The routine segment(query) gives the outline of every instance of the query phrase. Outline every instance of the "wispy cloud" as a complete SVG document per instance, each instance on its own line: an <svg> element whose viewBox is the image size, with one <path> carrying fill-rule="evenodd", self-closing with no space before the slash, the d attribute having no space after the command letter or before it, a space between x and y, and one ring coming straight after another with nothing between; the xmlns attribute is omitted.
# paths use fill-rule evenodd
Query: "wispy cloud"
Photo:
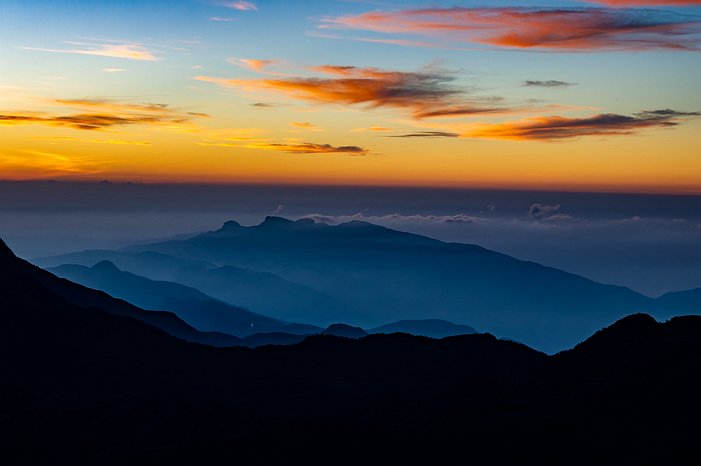
<svg viewBox="0 0 701 466"><path fill-rule="evenodd" d="M268 59L245 59L231 58L226 61L233 64L245 67L254 72L268 74L267 67L280 63L280 60ZM274 72L269 74L275 74Z"/></svg>
<svg viewBox="0 0 701 466"><path fill-rule="evenodd" d="M197 144L208 146L218 146L241 147L240 142L265 141L262 137L266 130L259 128L230 128L228 129L211 129L201 130L197 135L205 137Z"/></svg>
<svg viewBox="0 0 701 466"><path fill-rule="evenodd" d="M396 135L390 135L386 137L399 138L456 138L460 136L458 133L441 131L422 131L418 132Z"/></svg>
<svg viewBox="0 0 701 466"><path fill-rule="evenodd" d="M152 144L148 141L136 141L132 140L110 139L86 139L71 137L56 137L40 136L38 137L33 137L32 139L58 143L67 142L74 143L72 142L85 143L98 144L121 145L149 146Z"/></svg>
<svg viewBox="0 0 701 466"><path fill-rule="evenodd" d="M43 150L29 149L25 149L11 153L0 151L0 167L15 176L26 177L46 176L83 175L87 175L97 173L100 171L98 164L88 158Z"/></svg>
<svg viewBox="0 0 701 466"><path fill-rule="evenodd" d="M372 126L365 128L356 128L349 130L352 132L386 132L393 131L393 128L374 125L376 126Z"/></svg>
<svg viewBox="0 0 701 466"><path fill-rule="evenodd" d="M323 131L323 129L309 122L293 122L289 124L291 125L290 126L300 129L304 130L317 131Z"/></svg>
<svg viewBox="0 0 701 466"><path fill-rule="evenodd" d="M314 72L321 73L324 77L306 77L298 76L262 79L232 79L204 76L198 76L194 79L223 86L253 91L269 91L279 93L297 99L315 103L349 105L364 105L369 108L389 107L407 110L417 119L433 117L453 117L505 111L509 109L494 107L494 99L468 98L464 90L454 87L451 83L456 79L452 74L428 69L417 72L388 71L376 68L347 66L325 65L311 68Z"/></svg>
<svg viewBox="0 0 701 466"><path fill-rule="evenodd" d="M698 49L701 42L698 35L701 31L701 22L699 18L668 11L612 8L529 8L515 7L493 8L470 8L454 7L418 9L385 12L379 11L323 19L320 28L354 29L390 34L409 34L456 42L469 42L505 48L579 51L601 50Z"/></svg>
<svg viewBox="0 0 701 466"><path fill-rule="evenodd" d="M102 71L108 73L116 73L125 72L126 70L122 68L103 68Z"/></svg>
<svg viewBox="0 0 701 466"><path fill-rule="evenodd" d="M701 112L681 112L668 109L641 112L631 116L607 113L581 118L568 118L557 116L547 116L528 118L520 121L471 125L466 131L462 133L460 137L514 140L533 140L550 141L570 139L585 136L629 135L645 129L671 127L676 126L685 119L700 116Z"/></svg>
<svg viewBox="0 0 701 466"><path fill-rule="evenodd" d="M228 2L224 4L224 6L241 11L252 11L258 9L256 4L252 2L244 1L237 1L233 2Z"/></svg>
<svg viewBox="0 0 701 466"><path fill-rule="evenodd" d="M234 21L234 19L229 17L209 17L210 22L211 21L220 22L230 22Z"/></svg>
<svg viewBox="0 0 701 466"><path fill-rule="evenodd" d="M573 86L574 83L562 81L554 80L527 80L522 84L527 87L538 87L553 88L557 88Z"/></svg>
<svg viewBox="0 0 701 466"><path fill-rule="evenodd" d="M255 149L276 151L280 151L288 153L301 154L328 154L337 153L353 155L368 155L368 150L358 146L335 146L328 144L323 144L308 142L273 143L269 142L256 142L242 146L249 149Z"/></svg>
<svg viewBox="0 0 701 466"><path fill-rule="evenodd" d="M52 101L56 105L87 110L76 113L62 114L58 115L34 112L8 112L0 114L0 125L8 126L34 124L42 124L50 126L61 126L83 130L99 130L128 125L175 125L184 124L196 118L206 117L206 114L176 110L171 108L167 104L149 103L127 103L110 100L90 99L59 99Z"/></svg>
<svg viewBox="0 0 701 466"><path fill-rule="evenodd" d="M155 61L159 59L148 49L142 45L138 44L95 44L73 43L71 44L80 46L80 48L64 49L57 49L33 47L20 47L25 50L58 53L88 55L117 58L146 61Z"/></svg>

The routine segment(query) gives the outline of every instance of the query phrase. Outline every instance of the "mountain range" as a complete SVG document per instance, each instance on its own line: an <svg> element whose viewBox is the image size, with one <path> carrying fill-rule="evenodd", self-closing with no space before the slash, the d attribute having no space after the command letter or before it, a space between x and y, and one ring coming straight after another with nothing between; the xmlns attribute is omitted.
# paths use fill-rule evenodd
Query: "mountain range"
<svg viewBox="0 0 701 466"><path fill-rule="evenodd" d="M391 321L440 319L458 323L522 342L547 352L554 352L569 348L598 329L630 313L645 312L665 318L682 313L701 312L701 296L697 293L655 300L624 287L602 284L568 272L515 258L474 245L444 242L359 221L353 221L333 226L307 219L293 221L278 217L267 217L262 223L248 228L230 220L217 230L184 239L137 245L117 251L89 251L36 260L37 264L47 267L68 264L93 265L101 260L109 260L125 270L151 278L176 277L172 280L195 287L215 298L279 320L301 322L321 327L340 321L364 328L373 328ZM241 276L268 277L268 282L246 279ZM250 299L252 293L258 297L253 305ZM224 274L221 280L213 279L217 274ZM284 289L292 289L296 292L288 295Z"/></svg>
<svg viewBox="0 0 701 466"><path fill-rule="evenodd" d="M242 338L240 344L253 347L269 344L287 344L296 343L308 336L322 333L355 338L368 334L365 330L339 323L331 324L327 329L305 324L283 322L219 301L191 287L172 282L151 280L129 272L122 271L109 261L101 261L93 266L67 265L46 269L51 273L93 289L103 291L116 298L122 299L144 309L171 311L184 321L201 331L219 331ZM436 319L394 322L371 330L368 333L395 333L400 332L441 338L447 336L475 333L474 328Z"/></svg>
<svg viewBox="0 0 701 466"><path fill-rule="evenodd" d="M207 295L194 288L172 282L151 280L132 273L122 271L109 261L102 261L91 267L76 265L65 265L48 269L50 272L88 287L104 291L112 296L124 299L135 305L145 309L172 311L182 319L200 330L207 331L219 331L241 337L257 333L282 332L294 334L307 334L318 333L324 329L315 326L282 322L223 302Z"/></svg>
<svg viewBox="0 0 701 466"><path fill-rule="evenodd" d="M258 463L301 461L308 463L349 462L447 462L466 457L473 462L568 462L686 464L696 456L696 422L701 412L698 394L701 387L701 316L676 317L662 324L647 314L633 314L594 334L570 350L550 356L513 341L500 340L486 333L435 339L404 334L379 334L350 338L319 334L289 346L221 348L184 341L154 326L163 323L157 319L147 322L143 311L118 305L119 301L42 271L15 256L0 242L0 319L0 427L0 454L3 464L207 464L237 462Z"/></svg>

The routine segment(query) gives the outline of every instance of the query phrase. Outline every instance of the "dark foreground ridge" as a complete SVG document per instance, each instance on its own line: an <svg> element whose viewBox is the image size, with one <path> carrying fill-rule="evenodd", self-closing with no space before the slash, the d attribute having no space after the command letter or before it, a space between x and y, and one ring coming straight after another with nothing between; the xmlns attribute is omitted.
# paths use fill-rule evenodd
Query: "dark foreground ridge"
<svg viewBox="0 0 701 466"><path fill-rule="evenodd" d="M550 357L523 345L484 334L462 335L439 340L402 334L376 334L355 339L328 335L312 336L295 345L257 348L221 348L183 341L143 321L70 300L56 292L48 275L16 257L0 242L0 374L0 461L4 464L126 464L287 464L360 462L370 464L426 461L430 464L465 463L589 464L634 463L681 464L697 455L697 421L701 412L701 317L677 317L663 324L644 314L631 315L602 330L571 350Z"/></svg>

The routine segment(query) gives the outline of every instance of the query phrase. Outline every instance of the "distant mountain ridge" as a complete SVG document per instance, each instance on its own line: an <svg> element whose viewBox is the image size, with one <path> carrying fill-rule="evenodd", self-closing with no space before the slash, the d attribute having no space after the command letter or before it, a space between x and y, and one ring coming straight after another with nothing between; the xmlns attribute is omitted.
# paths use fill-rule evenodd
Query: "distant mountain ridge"
<svg viewBox="0 0 701 466"><path fill-rule="evenodd" d="M6 244L0 239L0 280L10 283L18 282L32 289L37 288L50 295L55 299L83 309L95 309L95 312L102 312L131 318L153 326L178 338L189 341L218 346L228 346L241 344L241 340L237 337L220 332L200 332L183 321L171 312L153 311L147 311L139 308L125 301L116 299L101 291L94 290L58 277L27 262L15 256ZM14 290L18 300L27 299L32 297L19 295L21 289ZM4 298L9 301L7 305L11 306L13 302L11 295Z"/></svg>
<svg viewBox="0 0 701 466"><path fill-rule="evenodd" d="M312 326L282 322L217 300L191 287L176 283L164 281L155 281L121 270L111 262L104 260L90 267L75 265L65 265L47 269L57 275L96 289L104 291L111 295L128 301L142 308L154 310L167 310L175 312L182 319L201 330L210 331L219 331L242 337L255 333L280 331L305 334L314 333L322 329Z"/></svg>
<svg viewBox="0 0 701 466"><path fill-rule="evenodd" d="M138 245L124 249L118 254L161 254L179 261L203 261L220 268L233 267L269 273L328 298L325 306L282 306L280 313L264 312L274 318L307 322L323 328L336 321L366 328L373 328L391 321L427 319L438 319L467 324L491 333L520 341L549 352L566 349L600 328L630 313L647 312L666 317L679 314L676 308L623 287L600 284L571 273L521 260L474 245L444 242L359 221L355 221L333 226L305 219L294 221L278 217L268 217L257 226L244 227L234 221L227 222L219 229L184 240ZM44 265L85 258L78 254L40 261ZM701 312L701 302L690 305ZM222 297L204 289L211 296ZM232 280L222 280L221 286ZM225 301L237 304L232 298Z"/></svg>
<svg viewBox="0 0 701 466"><path fill-rule="evenodd" d="M419 336L425 336L433 338L441 338L458 335L478 333L475 329L469 326L459 324L455 324L444 320L436 319L427 319L423 320L404 320L380 326L369 330L369 333L394 333L398 332L407 333Z"/></svg>
<svg viewBox="0 0 701 466"><path fill-rule="evenodd" d="M284 279L272 273L228 265L216 265L212 262L185 257L177 257L149 250L135 253L128 251L91 250L82 252L35 260L34 262L43 267L52 268L64 265L80 265L90 267L104 260L114 263L119 269L153 280L179 283L196 289L212 297L232 305L277 319L291 321L305 319L296 319L300 308L323 324L325 309L342 306L342 303L333 302L332 298L310 288Z"/></svg>
<svg viewBox="0 0 701 466"><path fill-rule="evenodd" d="M241 344L248 346L259 346L265 344L287 344L299 342L307 336L319 334L326 334L356 338L365 336L369 333L392 333L401 332L438 338L476 332L473 328L435 319L395 322L367 332L363 329L340 323L333 324L325 329L306 324L282 322L221 302L202 293L196 289L179 284L165 281L155 281L121 270L109 261L101 261L91 267L69 264L47 269L58 276L107 293L114 297L123 299L141 308L153 310L165 310L175 312L181 319L203 331L221 331L242 338Z"/></svg>

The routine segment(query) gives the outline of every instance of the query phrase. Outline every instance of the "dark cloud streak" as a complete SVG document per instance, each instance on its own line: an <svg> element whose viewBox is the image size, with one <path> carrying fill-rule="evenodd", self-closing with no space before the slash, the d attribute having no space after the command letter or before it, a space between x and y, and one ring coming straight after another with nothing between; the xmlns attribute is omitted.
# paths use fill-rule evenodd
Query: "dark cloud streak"
<svg viewBox="0 0 701 466"><path fill-rule="evenodd" d="M568 87L576 84L568 82L555 80L527 80L522 84L526 87L538 87L553 88Z"/></svg>
<svg viewBox="0 0 701 466"><path fill-rule="evenodd" d="M481 125L476 129L461 136L466 137L487 138L521 140L560 140L588 136L626 135L633 134L642 129L672 127L679 125L682 120L701 115L701 112L686 112L667 109L640 112L631 116L607 113L581 118L568 118L556 116L546 116L511 122Z"/></svg>
<svg viewBox="0 0 701 466"><path fill-rule="evenodd" d="M422 131L418 132L398 135L390 135L385 137L398 138L455 138L460 137L458 133L439 131Z"/></svg>

